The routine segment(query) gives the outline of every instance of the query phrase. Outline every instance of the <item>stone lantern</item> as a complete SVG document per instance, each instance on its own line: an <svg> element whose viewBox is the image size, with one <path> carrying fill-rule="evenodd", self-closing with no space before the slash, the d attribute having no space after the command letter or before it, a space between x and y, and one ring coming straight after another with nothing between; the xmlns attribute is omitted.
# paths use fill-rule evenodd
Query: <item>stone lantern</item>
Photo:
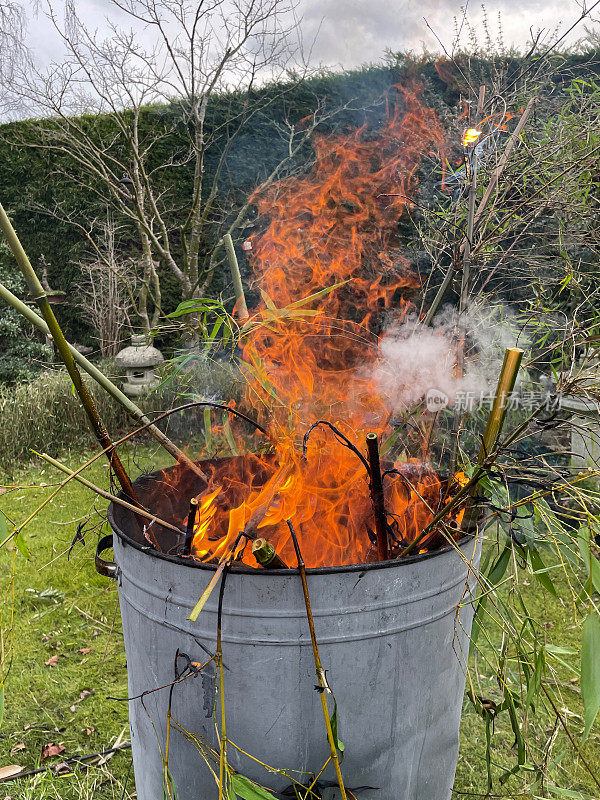
<svg viewBox="0 0 600 800"><path fill-rule="evenodd" d="M571 413L574 424L571 431L571 439L572 465L580 468L587 467L597 471L600 465L600 405L590 397L562 395L560 409ZM591 335L588 339L579 363L579 367L586 370L588 379L595 384L600 380L600 337Z"/></svg>
<svg viewBox="0 0 600 800"><path fill-rule="evenodd" d="M161 352L149 343L147 338L144 334L131 336L131 345L121 350L115 357L115 365L120 368L124 368L126 372L126 381L122 387L124 392L130 396L140 396L159 386L159 381L154 371L154 367L163 362L164 358Z"/></svg>

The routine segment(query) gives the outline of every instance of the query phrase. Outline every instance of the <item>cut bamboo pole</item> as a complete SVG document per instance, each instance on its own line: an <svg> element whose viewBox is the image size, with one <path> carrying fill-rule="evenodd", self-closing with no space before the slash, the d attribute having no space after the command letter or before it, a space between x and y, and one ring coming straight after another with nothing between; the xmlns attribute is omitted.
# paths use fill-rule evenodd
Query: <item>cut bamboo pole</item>
<svg viewBox="0 0 600 800"><path fill-rule="evenodd" d="M173 457L204 480L207 479L205 473L182 451L152 422L137 405L114 384L92 363L87 359L72 345L67 343L70 351L76 363L125 409L130 416L138 422L148 426L147 430ZM43 318L0 283L0 297L4 300L47 336L51 335L48 326Z"/></svg>
<svg viewBox="0 0 600 800"><path fill-rule="evenodd" d="M478 459L480 465L494 449L502 428L508 406L508 399L514 388L524 352L521 348L506 348L503 363L494 400L486 426Z"/></svg>
<svg viewBox="0 0 600 800"><path fill-rule="evenodd" d="M238 262L232 238L228 232L222 239L227 255L235 291L236 299L236 306L240 319L244 320L248 319L249 315L247 306Z"/></svg>
<svg viewBox="0 0 600 800"><path fill-rule="evenodd" d="M376 433L370 431L366 436L368 454L370 469L370 490L375 520L377 544L377 556L379 561L383 561L388 560L387 521L384 503L383 487L380 462L378 437Z"/></svg>
<svg viewBox="0 0 600 800"><path fill-rule="evenodd" d="M252 553L258 564L265 569L289 569L288 565L285 563L277 553L274 546L270 542L263 538L258 538L253 542L252 549Z"/></svg>
<svg viewBox="0 0 600 800"><path fill-rule="evenodd" d="M504 359L492 407L487 422L477 462L478 466L482 465L495 448L505 419L509 398L514 388L524 352L521 348L506 348ZM476 523L478 512L477 507L468 503L461 524L461 531L470 532ZM477 490L477 483L471 493L471 497Z"/></svg>
<svg viewBox="0 0 600 800"><path fill-rule="evenodd" d="M114 447L93 400L77 368L73 356L48 300L47 294L37 276L2 205L0 203L0 228L4 234L27 284L30 294L38 306L69 374L95 434L103 449L107 450L107 457L123 490L134 503L138 504L130 479Z"/></svg>
<svg viewBox="0 0 600 800"><path fill-rule="evenodd" d="M307 581L305 564L303 560L294 528L290 520L286 521L291 534L297 559L298 568L301 579L306 610L310 633L316 672L323 711L328 741L342 800L347 800L347 797L337 751L337 744L333 732L327 703L326 694L331 692L327 682L326 673L322 666L316 636Z"/></svg>

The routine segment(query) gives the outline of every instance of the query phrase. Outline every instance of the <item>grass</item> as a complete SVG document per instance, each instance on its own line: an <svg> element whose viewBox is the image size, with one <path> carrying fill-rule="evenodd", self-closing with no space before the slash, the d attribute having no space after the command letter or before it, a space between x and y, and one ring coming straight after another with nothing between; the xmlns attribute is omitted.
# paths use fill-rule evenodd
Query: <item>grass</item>
<svg viewBox="0 0 600 800"><path fill-rule="evenodd" d="M9 669L5 690L5 711L0 732L0 766L17 763L28 769L39 767L42 747L50 743L63 745L65 750L45 763L54 764L69 756L86 754L110 747L121 735L128 739L127 705L107 698L126 696L126 667L115 583L97 575L92 562L99 529L87 533L84 546L76 542L68 561L66 557L78 524L90 517L90 525L101 524L106 504L72 481L67 492L60 493L23 532L32 554L30 561L11 545L0 550L0 586L4 602L2 652ZM497 720L492 738L493 797L569 797L548 787L555 786L597 797L594 785L566 737L541 703L528 720L529 767L546 757L548 782L531 791L527 787L535 774L527 770L500 787L498 777L517 762L511 732L504 714ZM118 800L135 797L130 750L117 753L106 764L60 776L48 772L0 786L0 797L26 800ZM519 572L519 583L530 615L546 632L548 642L580 652L580 629L575 624L575 606L569 602L566 582L552 572L561 599L555 599L539 586L531 574ZM455 787L455 799L486 794L485 726L467 701L461 728L461 747ZM21 522L52 490L39 484L56 482L56 473L49 467L32 465L19 473L14 487L0 495L0 508L12 521ZM578 684L569 668L557 665L550 689L578 744L582 726L582 703ZM129 450L128 465L133 475L165 461L154 449ZM497 700L501 693L480 662L472 665L481 693ZM599 724L581 751L593 769L600 773ZM101 459L87 473L91 481L107 486L107 468ZM9 616L13 570L14 574L14 600L13 643L11 647ZM75 467L91 456L90 451L63 459ZM564 656L576 667L577 656ZM56 666L45 665L58 655Z"/></svg>
<svg viewBox="0 0 600 800"><path fill-rule="evenodd" d="M85 546L76 543L68 560L67 554L78 525L89 517L91 525L101 523L106 504L81 485L71 481L68 490L59 494L24 531L24 538L32 554L29 561L14 547L0 549L0 577L4 602L4 654L10 666L5 688L5 712L0 733L0 765L19 764L28 770L39 766L42 746L52 742L66 747L59 756L47 760L47 764L58 763L66 757L87 754L111 747L120 735L129 740L127 705L106 698L127 696L126 667L115 582L96 575L93 556L98 532L92 531L85 536ZM115 754L105 766L76 771L62 778L48 773L10 783L3 787L12 800L49 798L109 800L122 797L131 759L129 749ZM17 476L17 487L0 495L0 508L12 521L20 522L52 492L51 488L38 488L39 483L55 483L58 474L51 467L32 466ZM131 453L129 466L133 474L137 473L134 461L141 467L152 466L155 451L146 450ZM87 473L90 480L106 487L108 469L103 459L96 462ZM13 568L15 598L12 649L7 631ZM64 460L74 466L92 455L88 452ZM124 798L132 796L134 782L131 774ZM56 666L45 665L55 656L59 656Z"/></svg>

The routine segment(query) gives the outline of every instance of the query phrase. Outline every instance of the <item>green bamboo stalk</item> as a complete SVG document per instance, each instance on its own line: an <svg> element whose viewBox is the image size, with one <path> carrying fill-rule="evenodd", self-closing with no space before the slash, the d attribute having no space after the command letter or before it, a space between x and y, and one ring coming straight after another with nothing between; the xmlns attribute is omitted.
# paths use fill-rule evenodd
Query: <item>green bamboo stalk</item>
<svg viewBox="0 0 600 800"><path fill-rule="evenodd" d="M108 459L123 490L135 503L139 504L130 480L99 414L92 397L78 370L72 353L52 309L45 291L34 270L2 205L0 203L0 227L13 253L33 299L37 304L63 361L90 422L93 431L101 445L106 450Z"/></svg>
<svg viewBox="0 0 600 800"><path fill-rule="evenodd" d="M315 666L326 729L328 741L342 800L347 800L347 796L337 751L337 743L334 736L325 693L332 693L327 682L326 673L322 666L316 636L307 581L305 564L302 557L294 527L291 521L286 520L291 535L297 559L298 568L301 579L304 598L312 645Z"/></svg>
<svg viewBox="0 0 600 800"><path fill-rule="evenodd" d="M99 496L128 510L152 523L154 522L163 527L172 531L181 536L182 532L180 529L168 522L163 520L140 506L136 506L109 492L97 486L79 474L79 470L75 471L45 453L40 453L36 451L32 450L33 453L48 463L88 488Z"/></svg>
<svg viewBox="0 0 600 800"><path fill-rule="evenodd" d="M140 408L72 345L67 343L75 362L124 408L131 417L143 425L148 425L147 429L151 434L176 460L195 472L199 477L206 479L204 472L182 451L148 418ZM0 297L46 335L50 335L50 330L43 318L0 283Z"/></svg>
<svg viewBox="0 0 600 800"><path fill-rule="evenodd" d="M503 364L499 378L493 405L488 418L477 462L478 466L483 465L490 454L494 451L505 419L509 398L514 388L524 351L519 348L506 348ZM461 529L466 532L470 532L475 525L479 510L471 504L466 508L461 525ZM473 489L473 493L477 490L477 484Z"/></svg>
<svg viewBox="0 0 600 800"><path fill-rule="evenodd" d="M265 569L289 569L288 565L281 559L274 547L269 541L263 538L258 538L253 542L252 549L252 553L258 564Z"/></svg>
<svg viewBox="0 0 600 800"><path fill-rule="evenodd" d="M239 266L232 238L229 233L223 237L223 241L228 259L236 296L236 305L240 319L244 320L249 317Z"/></svg>

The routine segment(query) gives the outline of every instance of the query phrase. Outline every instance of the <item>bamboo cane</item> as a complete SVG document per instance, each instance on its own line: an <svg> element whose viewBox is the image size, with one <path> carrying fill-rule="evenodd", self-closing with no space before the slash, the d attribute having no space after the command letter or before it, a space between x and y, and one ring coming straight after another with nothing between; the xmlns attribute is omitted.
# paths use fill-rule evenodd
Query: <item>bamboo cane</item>
<svg viewBox="0 0 600 800"><path fill-rule="evenodd" d="M507 410L509 397L514 388L524 351L519 348L506 348L504 359L493 403L487 422L478 457L477 463L480 467L494 450L503 425ZM476 506L468 503L461 524L461 530L469 532L474 528L478 514L478 510ZM471 496L477 491L477 484L472 489Z"/></svg>
<svg viewBox="0 0 600 800"><path fill-rule="evenodd" d="M517 376L523 356L524 351L519 348L506 348L504 359L493 404L486 426L480 451L478 457L478 462L480 465L493 450L500 434L508 406L508 399L515 386Z"/></svg>
<svg viewBox="0 0 600 800"><path fill-rule="evenodd" d="M334 737L325 693L331 692L327 682L326 675L321 663L311 607L306 575L306 570L299 546L294 528L290 520L286 521L292 537L301 579L313 651L315 666L329 745L342 800L347 800L347 797L337 751L337 743Z"/></svg>
<svg viewBox="0 0 600 800"><path fill-rule="evenodd" d="M375 520L377 544L377 556L379 561L384 561L388 559L388 550L387 521L384 503L383 485L382 480L380 462L378 438L377 434L373 432L368 432L366 438L370 469L370 490Z"/></svg>
<svg viewBox="0 0 600 800"><path fill-rule="evenodd" d="M107 452L108 459L123 490L134 503L138 504L130 479L114 447L93 400L77 368L73 356L48 300L47 295L32 266L2 205L0 203L0 227L15 257L28 286L29 292L37 304L46 323L81 401L95 435L101 445Z"/></svg>
<svg viewBox="0 0 600 800"><path fill-rule="evenodd" d="M239 266L232 238L228 232L223 238L223 243L225 247L228 259L236 296L236 307L238 311L240 319L244 320L248 319L249 315L244 292Z"/></svg>
<svg viewBox="0 0 600 800"><path fill-rule="evenodd" d="M36 455L62 472L76 480L100 496L135 513L135 514L144 518L176 533L181 536L182 532L179 528L161 519L138 505L134 505L102 489L65 465L45 453L40 453L36 451L32 451Z"/></svg>
<svg viewBox="0 0 600 800"><path fill-rule="evenodd" d="M274 546L270 542L263 538L258 538L253 542L252 549L252 553L259 565L266 569L289 569L288 565L285 563L277 553Z"/></svg>
<svg viewBox="0 0 600 800"><path fill-rule="evenodd" d="M149 433L177 460L204 480L206 480L206 474L158 428L144 413L137 405L114 384L93 364L87 359L72 345L68 343L69 349L76 363L122 406L133 419L147 426ZM0 297L8 303L41 331L46 335L50 335L50 330L43 318L8 290L4 285L0 283Z"/></svg>

